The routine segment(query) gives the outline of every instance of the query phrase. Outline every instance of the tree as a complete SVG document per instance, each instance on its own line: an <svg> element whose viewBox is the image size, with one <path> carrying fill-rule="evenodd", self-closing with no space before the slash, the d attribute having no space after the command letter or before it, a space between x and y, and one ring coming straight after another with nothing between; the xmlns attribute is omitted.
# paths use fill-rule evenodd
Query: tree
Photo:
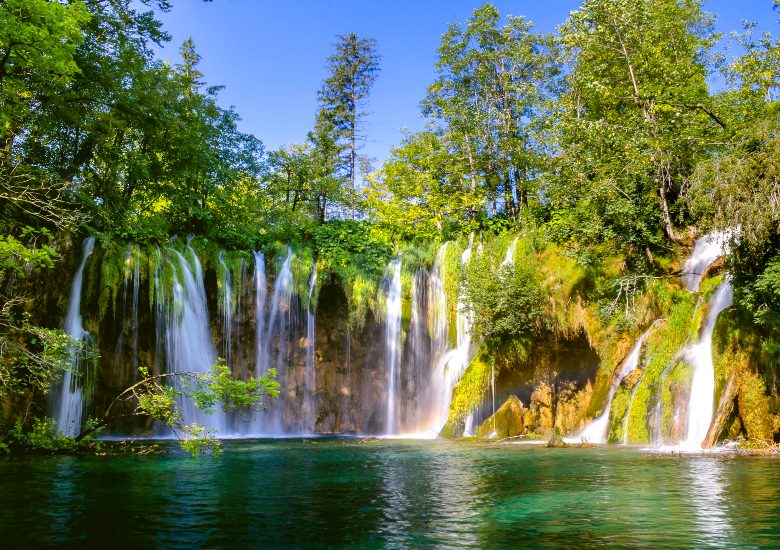
<svg viewBox="0 0 780 550"><path fill-rule="evenodd" d="M550 100L556 91L560 69L557 50L551 37L531 33L531 24L522 17L509 16L507 24L501 28L499 11L491 3L476 9L465 25L452 24L443 36L438 52L436 81L428 88L428 94L422 105L424 114L434 120L436 130L453 154L453 160L462 165L456 170L466 176L473 194L484 196L494 217L501 208L508 217L516 218L520 207L527 207L536 195L535 182L547 166L549 149L547 131Z"/></svg>
<svg viewBox="0 0 780 550"><path fill-rule="evenodd" d="M653 249L666 246L663 241L680 241L673 222L686 220L685 201L680 200L683 184L725 123L714 113L707 86L708 56L714 40L712 17L703 12L699 0L586 0L561 28L561 38L571 66L567 92L561 96L558 129L561 139L556 178L546 193L558 213L556 223L566 227L567 238L577 234L582 243L617 240L628 248L630 261L638 267L642 254L650 265L654 264Z"/></svg>
<svg viewBox="0 0 780 550"><path fill-rule="evenodd" d="M339 146L341 162L340 169L351 193L347 201L351 220L355 217L356 175L359 160L358 151L362 139L361 130L361 123L367 113L363 111L371 88L375 81L379 71L379 56L376 52L376 40L361 38L353 33L345 35L338 35L334 54L328 58L327 68L330 74L325 80L318 95L320 106L317 116L317 127L329 129L333 134L335 143Z"/></svg>
<svg viewBox="0 0 780 550"><path fill-rule="evenodd" d="M710 157L699 163L690 179L687 197L700 224L730 232L732 239L728 261L737 300L763 332L762 343L775 365L780 357L780 162L780 104L777 97L780 86L780 41L766 33L757 40L753 37L753 25L748 25L746 31L738 36L740 44L746 53L736 58L724 71L730 87L717 98L728 120L727 131L723 144Z"/></svg>
<svg viewBox="0 0 780 550"><path fill-rule="evenodd" d="M434 132L419 132L408 136L401 146L392 149L390 157L378 172L368 176L364 202L371 221L404 238L437 238L450 229L460 229L469 225L470 213L484 205L484 195L472 191L464 174L458 171L464 166L458 163L444 139Z"/></svg>
<svg viewBox="0 0 780 550"><path fill-rule="evenodd" d="M179 404L183 398L192 400L199 409L209 414L219 405L225 412L233 410L248 412L266 407L264 397L277 398L280 385L275 381L276 371L272 368L260 377L251 377L245 381L235 379L225 364L217 363L208 374L179 372L154 375L145 368L140 369L141 379L121 392L111 401L102 417L91 423L74 439L77 443L120 418L129 417L147 417L165 424L180 438L182 447L195 455L208 451L219 453L219 441L205 427L195 424L185 424ZM130 403L130 412L116 412L114 408L123 403Z"/></svg>

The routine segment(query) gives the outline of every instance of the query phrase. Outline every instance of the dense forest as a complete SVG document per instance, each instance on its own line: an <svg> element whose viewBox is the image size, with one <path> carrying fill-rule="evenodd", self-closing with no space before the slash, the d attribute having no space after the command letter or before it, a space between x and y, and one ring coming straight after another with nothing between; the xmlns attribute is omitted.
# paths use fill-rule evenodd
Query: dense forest
<svg viewBox="0 0 780 550"><path fill-rule="evenodd" d="M383 315L382 278L400 252L404 337L413 334L410 306L416 268L432 269L442 243L451 279L444 282L451 318L468 309L476 348L453 395L446 433L462 433L466 415L487 395L489 369L510 373L530 361L542 364L533 347L583 337L602 361L587 393L577 394L577 413L558 407L558 422L527 421L538 430L555 427L570 433L601 411L612 374L633 340L659 319L667 319L646 356L646 383L665 377L676 350L686 342L698 305L681 295L682 262L697 238L716 229L728 237L728 254L701 292L708 297L728 272L734 288L734 306L718 325L718 396L730 388L740 412L723 411L723 437L740 433L760 444L772 444L778 430L780 335L780 40L749 25L735 30L730 57L722 55L714 18L700 0L585 0L553 34L539 34L525 17L502 14L489 2L475 10L468 20L451 24L440 40L435 78L420 101L426 129L408 134L379 167L361 153L372 86L381 75L381 43L349 33L337 36L317 98L319 107L310 131L299 143L272 151L238 129L239 113L220 104L219 86L205 86L196 43L184 42L176 65L158 60L154 48L170 40L154 13L176 8L168 0L0 0L0 399L8 444L43 429L45 412L24 410L61 380L79 346L60 329L62 322L39 311L47 272L70 278L84 237L95 237L102 259L99 288L85 290L102 316L118 307L126 248L133 245L150 264L154 247L190 241L222 276L254 251L281 258L288 246L309 263L292 264L301 295L324 300L326 284L343 288L349 329L357 333L371 315ZM146 373L145 413L169 423L176 399ZM250 386L230 387L231 397L244 407L280 390L271 379L240 376ZM638 440L647 440L646 411L626 428ZM461 263L470 236L482 252ZM548 376L554 401L565 402L564 389ZM758 421L747 415L746 406L763 411ZM514 262L501 261L512 240ZM219 383L235 382L224 367ZM740 414L739 427L725 417Z"/></svg>

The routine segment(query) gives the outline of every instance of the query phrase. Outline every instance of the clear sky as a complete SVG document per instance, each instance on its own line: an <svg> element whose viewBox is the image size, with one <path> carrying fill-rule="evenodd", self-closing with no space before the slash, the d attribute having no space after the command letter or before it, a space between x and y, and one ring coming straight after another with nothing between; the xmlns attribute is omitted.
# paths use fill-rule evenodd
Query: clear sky
<svg viewBox="0 0 780 550"><path fill-rule="evenodd" d="M159 54L163 59L177 62L179 45L190 35L203 58L201 69L210 85L225 85L220 97L222 105L233 105L242 118L241 129L260 138L268 150L303 141L312 127L317 106L316 93L326 75L325 63L337 35L351 32L376 39L381 58L381 72L370 96L366 126L367 141L364 152L379 162L385 158L390 148L401 141L404 129L416 130L423 127L418 106L434 76L435 54L441 37L450 23L465 21L482 2L477 0L276 0L175 0L173 9L160 17L173 39ZM778 14L772 11L772 0L708 0L705 5L708 11L718 14L718 30L726 33L741 28L740 20L758 21L760 29L777 33ZM502 15L525 15L540 32L551 32L581 3L577 0L494 0Z"/></svg>

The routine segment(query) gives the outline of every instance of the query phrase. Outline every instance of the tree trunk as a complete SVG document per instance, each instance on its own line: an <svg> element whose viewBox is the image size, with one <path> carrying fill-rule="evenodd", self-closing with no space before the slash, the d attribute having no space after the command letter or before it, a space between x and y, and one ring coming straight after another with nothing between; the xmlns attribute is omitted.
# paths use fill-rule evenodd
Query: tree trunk
<svg viewBox="0 0 780 550"><path fill-rule="evenodd" d="M727 427L727 423L733 413L735 401L739 385L737 381L736 373L732 373L728 380L722 392L717 412L716 413L705 438L702 444L702 448L707 449L711 448L716 444L719 437Z"/></svg>
<svg viewBox="0 0 780 550"><path fill-rule="evenodd" d="M658 168L658 174L659 186L658 190L659 202L662 214L664 227L664 233L668 240L680 244L681 240L674 230L666 196L666 191L667 187L671 188L671 174L669 166L667 162L661 161Z"/></svg>

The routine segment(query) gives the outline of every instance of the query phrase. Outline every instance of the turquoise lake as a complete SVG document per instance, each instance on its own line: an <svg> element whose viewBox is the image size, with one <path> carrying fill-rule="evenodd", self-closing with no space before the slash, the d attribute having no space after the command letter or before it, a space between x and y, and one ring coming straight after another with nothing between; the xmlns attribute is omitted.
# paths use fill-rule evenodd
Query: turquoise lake
<svg viewBox="0 0 780 550"><path fill-rule="evenodd" d="M122 547L352 547L356 548L558 546L770 547L780 545L780 462L765 458L661 455L635 448L549 449L536 445L345 439L226 441L221 457L193 459L168 442L162 454L142 456L43 457L0 461L0 545L4 548L55 546L118 548Z"/></svg>

